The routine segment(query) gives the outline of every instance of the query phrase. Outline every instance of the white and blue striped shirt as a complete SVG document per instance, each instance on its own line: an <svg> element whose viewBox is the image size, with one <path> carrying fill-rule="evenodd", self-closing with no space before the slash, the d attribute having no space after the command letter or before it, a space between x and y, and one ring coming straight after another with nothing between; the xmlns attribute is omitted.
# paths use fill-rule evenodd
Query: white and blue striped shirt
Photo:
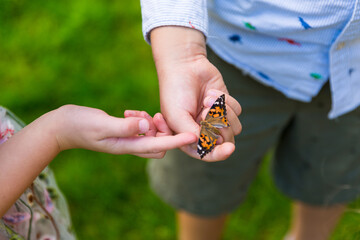
<svg viewBox="0 0 360 240"><path fill-rule="evenodd" d="M203 32L207 39L207 43L221 58L248 73L263 84L270 86L280 91L287 97L305 102L309 102L320 90L326 81L330 80L332 96L332 108L329 114L329 118L334 118L353 110L360 105L360 0L246 0L142 0L143 32L147 40L152 29L159 26L172 25L192 27Z"/></svg>

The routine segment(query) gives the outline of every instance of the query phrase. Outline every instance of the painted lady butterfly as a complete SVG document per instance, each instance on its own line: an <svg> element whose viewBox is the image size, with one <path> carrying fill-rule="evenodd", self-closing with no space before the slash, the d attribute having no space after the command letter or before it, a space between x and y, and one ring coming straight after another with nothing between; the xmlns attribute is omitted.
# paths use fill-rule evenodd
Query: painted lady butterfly
<svg viewBox="0 0 360 240"><path fill-rule="evenodd" d="M230 125L226 117L225 94L219 96L212 106L206 116L205 120L200 122L201 128L200 135L197 147L197 152L200 156L201 159L208 153L212 151L220 134L219 128L229 127Z"/></svg>

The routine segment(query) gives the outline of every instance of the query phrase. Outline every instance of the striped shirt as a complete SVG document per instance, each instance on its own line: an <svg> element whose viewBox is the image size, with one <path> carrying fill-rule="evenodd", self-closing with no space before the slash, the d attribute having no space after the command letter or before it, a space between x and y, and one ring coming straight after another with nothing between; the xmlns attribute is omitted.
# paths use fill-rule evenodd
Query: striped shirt
<svg viewBox="0 0 360 240"><path fill-rule="evenodd" d="M159 26L174 25L194 28L204 33L207 38L207 44L223 59L249 74L262 83L278 90L289 98L307 102L317 95L324 84L329 80L332 99L332 108L329 114L329 118L335 118L357 108L360 104L360 0L287 0L260 0L256 1L244 0L184 0L180 1L172 0L142 0L143 31L145 38L149 41L149 34L152 29Z"/></svg>

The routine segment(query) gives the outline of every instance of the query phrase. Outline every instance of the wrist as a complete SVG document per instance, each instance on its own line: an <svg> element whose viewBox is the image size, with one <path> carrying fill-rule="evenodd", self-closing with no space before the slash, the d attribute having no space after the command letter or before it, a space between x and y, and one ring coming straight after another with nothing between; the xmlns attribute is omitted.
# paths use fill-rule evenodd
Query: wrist
<svg viewBox="0 0 360 240"><path fill-rule="evenodd" d="M54 138L58 147L59 152L77 147L71 139L74 137L73 133L77 131L74 129L76 124L71 121L73 119L74 109L77 106L71 105L65 105L48 113L47 114L48 127L48 131Z"/></svg>
<svg viewBox="0 0 360 240"><path fill-rule="evenodd" d="M205 37L200 31L190 28L175 26L165 26L156 28L151 31L151 36L150 36L153 55L156 66L161 65L164 63L168 64L181 62L191 62L196 60L200 58L206 57L206 46Z"/></svg>
<svg viewBox="0 0 360 240"><path fill-rule="evenodd" d="M63 123L62 119L59 119L58 109L57 109L46 113L39 118L33 122L35 128L38 128L39 133L41 130L43 139L47 144L47 146L53 150L56 154L60 153L62 150L58 141L58 137L60 132L63 125Z"/></svg>
<svg viewBox="0 0 360 240"><path fill-rule="evenodd" d="M58 154L61 151L71 148L66 140L69 130L68 123L66 114L67 110L67 106L63 106L59 108L46 113L34 121L30 126L35 129L39 132L41 132L41 139L48 144L46 145Z"/></svg>

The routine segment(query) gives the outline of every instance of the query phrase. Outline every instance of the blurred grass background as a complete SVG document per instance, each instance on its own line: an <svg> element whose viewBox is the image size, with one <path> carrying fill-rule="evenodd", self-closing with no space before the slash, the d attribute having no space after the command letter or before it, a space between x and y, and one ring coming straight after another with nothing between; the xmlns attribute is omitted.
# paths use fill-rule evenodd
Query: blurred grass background
<svg viewBox="0 0 360 240"><path fill-rule="evenodd" d="M142 38L140 6L139 1L83 0L44 1L0 0L0 104L9 108L27 123L32 121L44 113L65 104L71 103L103 109L111 115L122 116L124 109L146 110L152 115L159 111L158 85L150 48ZM151 192L148 186L146 171L146 160L131 156L114 156L82 150L71 150L61 153L51 164L61 189L67 197L71 211L73 223L79 239L151 239L162 240L175 239L176 228L174 212ZM245 203L230 217L224 239L279 240L285 234L290 216L290 201L275 189L269 171L269 154L253 184ZM338 227L332 239L360 239L359 215L356 211L360 204L355 202L350 207Z"/></svg>

